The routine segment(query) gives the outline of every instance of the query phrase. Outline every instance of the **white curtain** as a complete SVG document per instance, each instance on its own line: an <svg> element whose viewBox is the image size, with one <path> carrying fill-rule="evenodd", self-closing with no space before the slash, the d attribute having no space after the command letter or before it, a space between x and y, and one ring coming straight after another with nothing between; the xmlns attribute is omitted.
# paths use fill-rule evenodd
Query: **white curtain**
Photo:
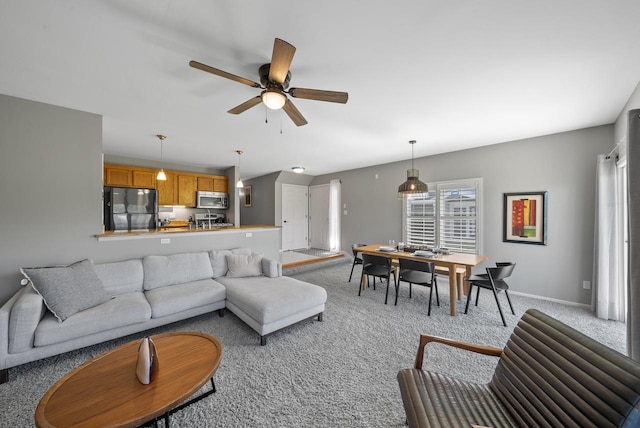
<svg viewBox="0 0 640 428"><path fill-rule="evenodd" d="M340 251L341 221L340 223L341 215L341 183L339 179L334 179L330 181L330 190L329 213L330 211L329 219L330 237L329 239L331 251Z"/></svg>
<svg viewBox="0 0 640 428"><path fill-rule="evenodd" d="M605 155L599 155L597 160L596 183L595 243L592 307L599 318L621 321L625 321L626 315L625 293L626 289L625 277L625 237L624 212L626 208L624 193L620 188L622 172L617 170L615 158Z"/></svg>

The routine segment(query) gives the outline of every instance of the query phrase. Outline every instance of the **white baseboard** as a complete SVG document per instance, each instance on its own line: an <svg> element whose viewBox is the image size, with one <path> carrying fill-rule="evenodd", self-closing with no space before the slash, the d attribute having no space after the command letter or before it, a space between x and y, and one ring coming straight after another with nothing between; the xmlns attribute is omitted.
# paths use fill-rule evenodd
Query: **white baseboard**
<svg viewBox="0 0 640 428"><path fill-rule="evenodd" d="M578 303L564 300L535 295L531 294L525 293L509 290L509 295L518 295L531 298L559 303L564 304L570 306L590 308L592 305Z"/></svg>

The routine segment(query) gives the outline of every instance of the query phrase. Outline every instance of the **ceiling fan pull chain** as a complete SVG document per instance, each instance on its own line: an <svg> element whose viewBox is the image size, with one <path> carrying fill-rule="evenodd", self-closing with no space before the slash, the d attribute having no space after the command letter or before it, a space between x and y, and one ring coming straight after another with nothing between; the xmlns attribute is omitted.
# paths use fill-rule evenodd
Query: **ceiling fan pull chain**
<svg viewBox="0 0 640 428"><path fill-rule="evenodd" d="M268 109L265 105L265 123L268 123Z"/></svg>

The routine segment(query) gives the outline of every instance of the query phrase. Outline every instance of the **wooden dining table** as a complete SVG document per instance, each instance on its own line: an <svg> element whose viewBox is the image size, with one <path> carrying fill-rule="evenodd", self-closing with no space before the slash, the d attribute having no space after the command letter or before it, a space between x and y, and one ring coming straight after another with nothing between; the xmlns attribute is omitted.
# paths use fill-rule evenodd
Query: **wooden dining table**
<svg viewBox="0 0 640 428"><path fill-rule="evenodd" d="M456 300L461 299L463 293L457 291L462 289L462 284L458 287L456 276L457 269L465 268L465 277L471 276L471 268L487 260L487 256L481 255L461 253L439 254L433 257L415 256L412 251L397 251L391 252L379 251L380 247L388 247L381 244L373 244L354 248L354 250L362 253L390 257L393 261L401 258L417 260L428 262L433 262L435 266L440 266L448 269L450 296L450 312L452 316L456 316ZM364 275L361 282L361 287L366 288L366 281Z"/></svg>

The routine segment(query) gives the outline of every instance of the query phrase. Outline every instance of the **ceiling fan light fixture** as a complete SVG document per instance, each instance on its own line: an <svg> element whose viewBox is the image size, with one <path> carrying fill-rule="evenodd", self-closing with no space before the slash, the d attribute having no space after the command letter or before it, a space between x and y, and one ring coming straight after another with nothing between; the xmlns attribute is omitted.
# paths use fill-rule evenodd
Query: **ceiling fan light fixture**
<svg viewBox="0 0 640 428"><path fill-rule="evenodd" d="M279 90L275 88L268 88L262 92L261 97L264 104L269 108L274 110L281 109L285 105L286 101L286 96Z"/></svg>
<svg viewBox="0 0 640 428"><path fill-rule="evenodd" d="M300 174L304 172L305 170L305 168L300 166L296 166L291 168L293 172Z"/></svg>
<svg viewBox="0 0 640 428"><path fill-rule="evenodd" d="M426 194L428 191L428 185L425 183L419 180L419 171L414 168L414 154L413 147L416 142L415 140L408 141L412 146L412 167L407 170L407 180L398 187L398 197L401 198L405 197L411 194Z"/></svg>

